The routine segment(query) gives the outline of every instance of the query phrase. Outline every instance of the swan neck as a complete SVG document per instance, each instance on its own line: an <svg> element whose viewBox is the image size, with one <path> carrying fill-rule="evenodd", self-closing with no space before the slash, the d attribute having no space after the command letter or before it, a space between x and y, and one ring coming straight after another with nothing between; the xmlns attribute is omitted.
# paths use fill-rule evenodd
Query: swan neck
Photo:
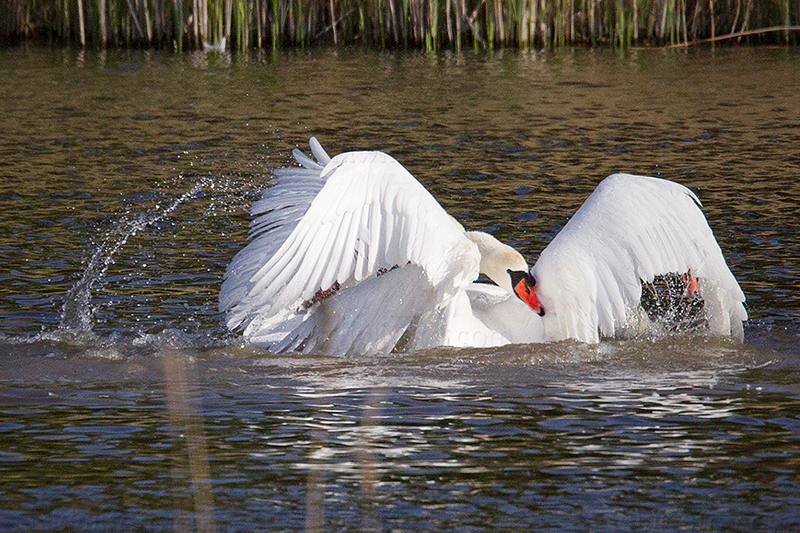
<svg viewBox="0 0 800 533"><path fill-rule="evenodd" d="M521 254L508 245L504 244L488 233L475 231L466 233L467 237L476 245L481 256L480 265L480 272L490 278L494 283L503 288L511 294L514 294L508 270L517 271L528 271L528 266Z"/></svg>

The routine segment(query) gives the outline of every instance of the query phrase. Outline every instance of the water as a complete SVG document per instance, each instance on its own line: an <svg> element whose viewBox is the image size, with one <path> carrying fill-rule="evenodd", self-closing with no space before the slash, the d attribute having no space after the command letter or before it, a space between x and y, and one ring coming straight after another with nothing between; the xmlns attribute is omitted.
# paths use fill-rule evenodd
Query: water
<svg viewBox="0 0 800 533"><path fill-rule="evenodd" d="M800 232L798 226L800 151L800 55L796 50L578 51L476 55L381 54L353 49L267 56L173 55L140 51L93 54L17 48L0 52L0 370L0 531L107 530L296 531L790 531L800 529ZM669 335L589 346L571 342L486 350L439 350L402 356L277 356L246 346L224 329L215 302L225 266L246 241L247 210L277 167L313 133L331 151L380 148L396 156L467 228L489 230L533 260L604 175L623 170L676 179L697 191L720 244L749 301L745 343L696 335Z"/></svg>

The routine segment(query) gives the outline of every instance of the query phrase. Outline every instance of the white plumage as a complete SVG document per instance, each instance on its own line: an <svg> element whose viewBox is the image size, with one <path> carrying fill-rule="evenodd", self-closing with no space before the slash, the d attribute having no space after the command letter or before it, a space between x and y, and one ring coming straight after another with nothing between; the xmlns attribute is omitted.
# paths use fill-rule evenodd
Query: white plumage
<svg viewBox="0 0 800 533"><path fill-rule="evenodd" d="M711 332L743 338L742 322L748 318L743 305L745 298L730 270L700 208L701 204L695 194L682 185L662 179L624 174L616 174L605 178L565 226L542 252L531 273L537 282L537 294L547 313L544 318L545 340L573 338L588 342L597 342L601 335L610 337L626 327L641 303L642 281L651 282L658 275L690 272L697 279L699 291L704 301L706 317Z"/></svg>
<svg viewBox="0 0 800 533"><path fill-rule="evenodd" d="M571 338L590 343L619 334L641 315L642 281L651 282L657 275L691 273L697 280L710 332L742 338L742 323L746 318L743 296L702 213L698 198L682 185L659 179L618 173L605 179L544 251L530 273L536 285L527 306L515 294L517 278L510 277L512 271L527 273L527 264L517 252L485 233L465 231L399 162L382 152L348 152L330 159L314 137L310 143L316 162L295 149L294 157L303 167L277 169L275 182L252 207L251 242L230 262L220 294L220 310L227 313L227 327L241 330L248 341L278 351L291 350L337 354L421 349L437 346L494 346L509 343L547 342ZM475 283L480 272L488 275L498 286Z"/></svg>

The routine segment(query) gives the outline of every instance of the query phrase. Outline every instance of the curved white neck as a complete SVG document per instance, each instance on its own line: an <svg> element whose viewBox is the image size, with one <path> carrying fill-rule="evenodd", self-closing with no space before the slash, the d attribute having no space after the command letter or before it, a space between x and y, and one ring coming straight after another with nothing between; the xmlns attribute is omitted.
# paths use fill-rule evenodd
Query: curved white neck
<svg viewBox="0 0 800 533"><path fill-rule="evenodd" d="M514 294L508 270L521 271L528 271L528 266L522 255L511 247L502 243L492 236L483 232L473 231L466 232L466 236L476 244L481 256L480 271L498 285L510 293Z"/></svg>

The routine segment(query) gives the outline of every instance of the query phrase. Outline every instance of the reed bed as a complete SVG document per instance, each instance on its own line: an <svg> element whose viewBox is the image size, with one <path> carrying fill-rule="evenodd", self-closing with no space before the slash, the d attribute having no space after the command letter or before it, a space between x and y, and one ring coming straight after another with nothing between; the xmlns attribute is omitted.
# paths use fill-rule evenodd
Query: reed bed
<svg viewBox="0 0 800 533"><path fill-rule="evenodd" d="M796 44L800 20L800 0L784 0L3 0L0 14L1 38L6 44L32 40L92 47L124 46L246 50L256 48L305 47L321 44L360 44L386 48L451 48L536 47L608 44L625 47L639 45L684 45L704 40L719 41Z"/></svg>

